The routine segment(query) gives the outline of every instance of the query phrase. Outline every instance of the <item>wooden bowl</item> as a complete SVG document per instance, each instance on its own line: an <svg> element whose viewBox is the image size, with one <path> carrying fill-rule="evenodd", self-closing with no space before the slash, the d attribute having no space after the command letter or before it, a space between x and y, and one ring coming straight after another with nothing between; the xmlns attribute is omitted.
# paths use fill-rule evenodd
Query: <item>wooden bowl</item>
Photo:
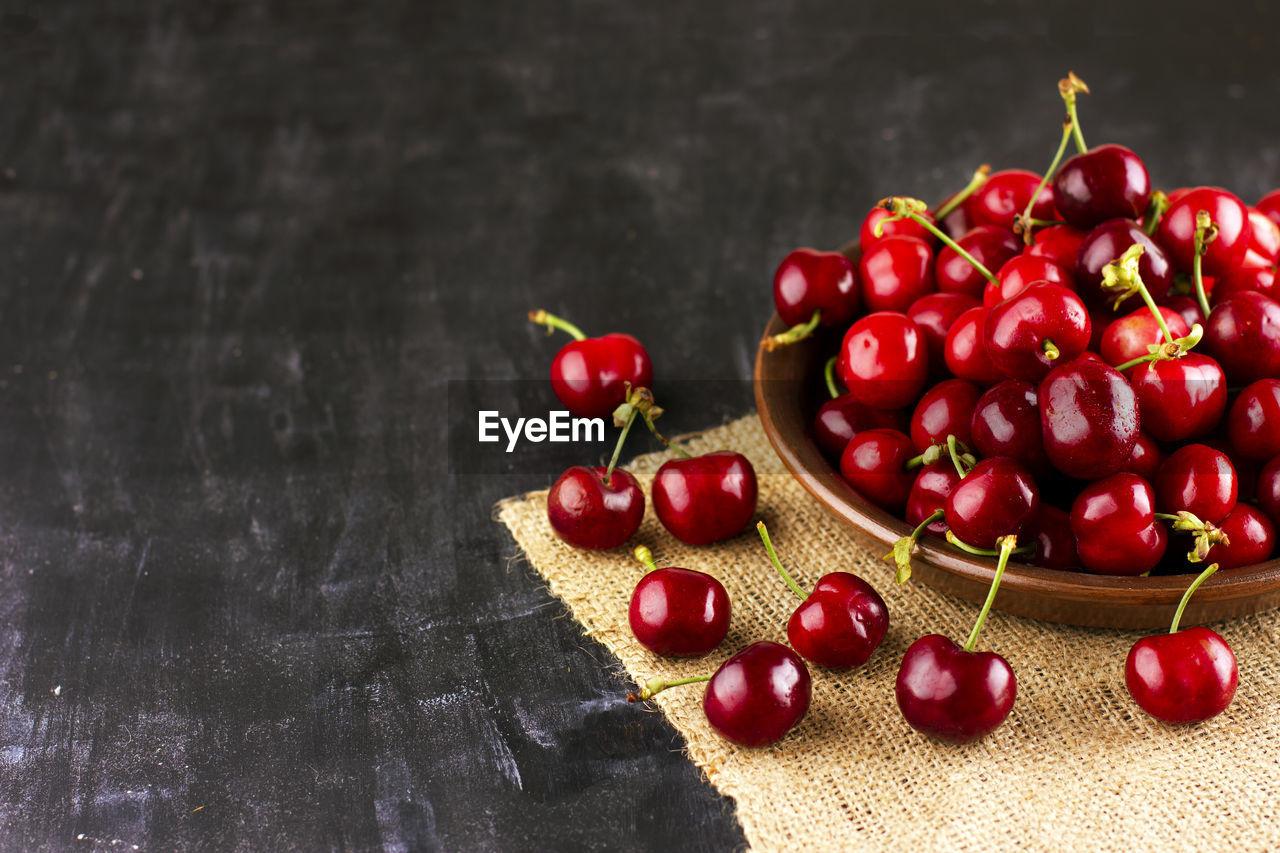
<svg viewBox="0 0 1280 853"><path fill-rule="evenodd" d="M812 422L825 391L820 393L823 355L833 353L836 342L830 336L813 338L769 353L762 340L787 328L775 313L763 334L754 369L755 398L764 429L777 453L794 477L834 516L849 527L865 546L886 554L897 539L912 532L909 525L866 501L846 483L824 456L812 437ZM1117 577L1058 571L1010 562L993 607L1010 613L1054 622L1097 627L1141 629L1167 627L1192 576ZM1280 606L1280 558L1253 566L1221 571L1206 580L1190 601L1181 623L1187 626L1253 614ZM979 605L984 601L995 570L995 561L962 553L937 537L926 535L920 538L914 557L912 583L921 582ZM844 250L857 261L855 245Z"/></svg>

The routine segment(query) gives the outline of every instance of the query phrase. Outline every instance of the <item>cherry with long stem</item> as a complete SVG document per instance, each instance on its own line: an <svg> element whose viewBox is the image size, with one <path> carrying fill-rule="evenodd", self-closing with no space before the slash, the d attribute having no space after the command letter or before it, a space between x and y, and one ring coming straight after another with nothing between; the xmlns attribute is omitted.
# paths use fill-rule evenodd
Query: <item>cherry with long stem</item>
<svg viewBox="0 0 1280 853"><path fill-rule="evenodd" d="M1189 335L1175 339L1163 315L1143 281L1139 269L1139 262L1145 248L1140 244L1135 243L1118 259L1104 267L1101 288L1106 292L1115 296L1115 307L1134 293L1138 293L1154 317L1164 337L1164 343L1149 345L1150 354L1133 359L1116 367L1122 372L1141 364L1159 359L1179 358L1198 344L1203 336L1203 328L1198 324L1194 325Z"/></svg>
<svg viewBox="0 0 1280 853"><path fill-rule="evenodd" d="M1170 625L1169 634L1177 634L1182 617L1191 597L1204 581L1218 571L1219 563L1213 563L1203 570L1188 587L1180 601Z"/></svg>
<svg viewBox="0 0 1280 853"><path fill-rule="evenodd" d="M1202 210L1197 212L1195 220L1196 225L1194 237L1193 278L1196 299L1204 316L1208 317L1210 313L1210 308L1203 284L1202 267L1202 258L1209 246L1218 236L1218 228L1207 211Z"/></svg>
<svg viewBox="0 0 1280 853"><path fill-rule="evenodd" d="M969 263L988 281L998 286L999 282L995 275L956 242L921 214L927 210L927 205L921 200L908 197L890 197L881 200L877 205L890 212L890 216L879 221L874 228L878 237L882 232L884 224L899 219L909 219L927 230Z"/></svg>
<svg viewBox="0 0 1280 853"><path fill-rule="evenodd" d="M951 197L933 213L935 220L941 221L960 206L978 189L985 183L991 173L991 166L983 163L974 173L969 182L963 189Z"/></svg>

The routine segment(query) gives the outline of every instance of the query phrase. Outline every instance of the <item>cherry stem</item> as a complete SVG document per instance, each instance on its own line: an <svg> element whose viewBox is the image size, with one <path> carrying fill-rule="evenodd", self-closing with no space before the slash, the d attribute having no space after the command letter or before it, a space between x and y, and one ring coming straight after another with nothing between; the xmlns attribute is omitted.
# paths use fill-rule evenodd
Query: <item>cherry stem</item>
<svg viewBox="0 0 1280 853"><path fill-rule="evenodd" d="M1070 125L1079 153L1084 153L1088 150L1080 129L1076 106L1076 93L1089 93L1088 86L1070 70L1067 77L1059 81L1059 92L1064 101L1067 111L1067 120Z"/></svg>
<svg viewBox="0 0 1280 853"><path fill-rule="evenodd" d="M1197 212L1195 221L1196 225L1194 237L1193 279L1196 297L1200 308L1204 316L1209 316L1210 308L1204 288L1202 272L1202 256L1207 250L1209 244L1218 236L1218 226L1212 221L1208 212L1202 210Z"/></svg>
<svg viewBox="0 0 1280 853"><path fill-rule="evenodd" d="M833 356L825 362L824 371L824 377L827 389L832 399L835 399L841 396L835 380L834 371L839 356Z"/></svg>
<svg viewBox="0 0 1280 853"><path fill-rule="evenodd" d="M1061 355L1059 348L1050 339L1046 339L1041 343L1041 348L1047 358L1052 361L1058 359Z"/></svg>
<svg viewBox="0 0 1280 853"><path fill-rule="evenodd" d="M807 599L807 595L804 591L786 570L781 563L771 542L765 523L761 521L757 525L758 532L763 542L769 557L787 585L796 596L803 600Z"/></svg>
<svg viewBox="0 0 1280 853"><path fill-rule="evenodd" d="M672 443L657 431L652 418L645 418L644 421L647 427L654 437L667 448L674 450L681 456L687 459L693 456L677 444Z"/></svg>
<svg viewBox="0 0 1280 853"><path fill-rule="evenodd" d="M604 477L604 482L606 486L611 484L611 476L617 464L623 446L629 431L637 413L637 410L633 408L627 417L622 429L618 440L616 444Z"/></svg>
<svg viewBox="0 0 1280 853"><path fill-rule="evenodd" d="M575 325L555 315L549 313L541 309L538 309L528 312L528 319L535 323L547 326L549 335L555 329L559 329L569 334L577 341L586 340L586 335Z"/></svg>
<svg viewBox="0 0 1280 853"><path fill-rule="evenodd" d="M1035 222L1031 215L1036 199L1051 179L1060 163L1072 134L1073 120L1070 116L1063 122L1063 131L1059 147L1048 169L1044 174L1038 186L1031 196L1021 216L1020 220L1023 224L1024 243L1031 246L1032 238L1032 227Z"/></svg>
<svg viewBox="0 0 1280 853"><path fill-rule="evenodd" d="M1172 634L1177 633L1184 611L1192 595L1202 583L1219 569L1219 564L1214 563L1201 572L1186 590L1173 617L1169 633Z"/></svg>
<svg viewBox="0 0 1280 853"><path fill-rule="evenodd" d="M1122 302L1134 293L1138 293L1153 315L1164 336L1165 341L1171 344L1175 342L1162 313L1143 282L1139 269L1140 259L1145 250L1141 244L1135 242L1119 258L1104 266L1102 271L1103 279L1101 288L1109 294L1117 294L1112 308L1118 308Z"/></svg>
<svg viewBox="0 0 1280 853"><path fill-rule="evenodd" d="M765 350L771 351L794 343L809 337L821 322L821 309L816 309L808 321L791 327L785 332L770 337L765 340Z"/></svg>
<svg viewBox="0 0 1280 853"><path fill-rule="evenodd" d="M959 443L954 434L948 434L946 441L946 447L950 458L959 476L963 479L967 474L972 465L965 466L967 453L961 451ZM972 463L976 465L976 460Z"/></svg>
<svg viewBox="0 0 1280 853"><path fill-rule="evenodd" d="M951 531L947 530L944 536L948 543L967 553L979 556L999 556L1000 551L996 549L986 549L971 545L962 541ZM1034 553L1034 546L1029 545L1020 547L1014 549L1013 554L1024 555Z"/></svg>
<svg viewBox="0 0 1280 853"><path fill-rule="evenodd" d="M1204 562L1214 544L1230 545L1230 540L1227 534L1214 524L1203 521L1191 511L1182 510L1175 514L1161 513L1153 513L1155 518L1170 522L1173 531L1193 533L1194 545L1187 555L1188 561L1192 563Z"/></svg>
<svg viewBox="0 0 1280 853"><path fill-rule="evenodd" d="M1154 237L1158 225L1169 205L1169 198L1164 192L1157 190L1152 192L1149 206L1143 217L1143 232L1149 237Z"/></svg>
<svg viewBox="0 0 1280 853"><path fill-rule="evenodd" d="M938 508L926 518L907 536L899 538L895 543L890 553L884 555L883 560L895 562L896 567L896 580L899 585L904 584L911 576L911 555L918 539L925 531L929 525L945 517L945 510Z"/></svg>
<svg viewBox="0 0 1280 853"><path fill-rule="evenodd" d="M647 700L659 693L669 688L681 686L693 683L706 682L711 679L712 675L702 675L667 681L656 677L648 680L638 694L634 693L628 694L627 701L632 703Z"/></svg>
<svg viewBox="0 0 1280 853"><path fill-rule="evenodd" d="M972 652L976 646L977 640L983 625L991 609L1004 573L1011 555L1017 547L1017 535L1008 535L1000 538L999 543L1000 547L997 567L987 597L970 634L963 647L965 652Z"/></svg>
<svg viewBox="0 0 1280 853"><path fill-rule="evenodd" d="M1204 331L1202 326L1198 323L1193 325L1188 335L1170 342L1149 345L1150 354L1136 358L1117 366L1116 369L1122 372L1138 365L1158 360L1179 358L1202 341Z"/></svg>
<svg viewBox="0 0 1280 853"><path fill-rule="evenodd" d="M943 232L932 222L919 214L927 208L922 201L905 197L892 197L881 200L878 206L889 211L892 215L877 222L874 231L877 236L882 236L884 223L903 218L909 219L922 226L969 263L990 282L998 284L998 279L969 253Z"/></svg>
<svg viewBox="0 0 1280 853"><path fill-rule="evenodd" d="M656 571L658 567L654 561L651 549L641 544L634 549L633 554L636 560L646 567L647 571Z"/></svg>
<svg viewBox="0 0 1280 853"><path fill-rule="evenodd" d="M988 164L982 164L974 173L968 184L958 193L954 195L943 205L933 213L935 220L942 220L962 204L980 187L986 182L992 167Z"/></svg>

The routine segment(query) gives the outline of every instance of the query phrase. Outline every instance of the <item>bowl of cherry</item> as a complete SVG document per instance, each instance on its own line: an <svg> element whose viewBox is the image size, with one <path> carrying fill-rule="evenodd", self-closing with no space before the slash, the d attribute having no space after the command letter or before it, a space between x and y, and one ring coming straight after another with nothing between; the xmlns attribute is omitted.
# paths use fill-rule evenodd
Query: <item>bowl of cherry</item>
<svg viewBox="0 0 1280 853"><path fill-rule="evenodd" d="M1075 107L1075 77L1059 86L1067 109L1057 153L1045 173L980 168L966 187L933 207L907 195L887 196L870 209L856 239L837 251L798 249L784 257L773 279L774 315L765 330L755 364L755 395L763 426L781 460L806 490L867 545L880 549L902 583L910 577L970 601L985 602L1000 570L998 609L1048 621L1100 627L1151 628L1166 624L1181 600L1189 620L1211 622L1280 607L1280 284L1280 189L1249 205L1222 187L1155 188L1140 156L1120 144L1086 147ZM1190 602L1183 601L1189 582L1211 564L1218 566Z"/></svg>

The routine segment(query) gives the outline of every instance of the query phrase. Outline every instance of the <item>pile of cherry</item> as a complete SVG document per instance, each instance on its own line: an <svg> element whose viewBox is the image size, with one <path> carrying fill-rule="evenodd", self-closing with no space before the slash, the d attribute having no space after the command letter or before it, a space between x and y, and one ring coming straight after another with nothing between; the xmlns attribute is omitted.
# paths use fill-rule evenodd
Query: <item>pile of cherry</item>
<svg viewBox="0 0 1280 853"><path fill-rule="evenodd" d="M1075 106L1084 84L1072 74L1058 85L1067 111L1058 151L1046 173L979 170L967 187L934 209L910 197L887 197L866 215L855 256L800 248L786 257L774 276L774 304L789 330L765 342L774 349L826 331L844 336L824 375L831 396L814 421L814 437L855 491L915 527L888 555L905 582L916 541L928 532L969 553L998 558L987 601L963 647L940 635L925 636L908 647L897 676L897 705L911 726L942 739L961 741L983 736L1001 724L1013 706L1017 679L1004 657L974 648L1010 558L1053 569L1121 575L1194 573L1168 633L1136 642L1126 664L1126 684L1140 707L1168 723L1206 720L1228 707L1237 686L1236 660L1223 638L1206 628L1177 629L1189 597L1210 573L1263 562L1275 551L1280 499L1280 190L1251 206L1213 186L1154 191L1142 159L1121 145L1085 146ZM867 661L888 628L884 602L865 581L842 571L825 576L808 597L783 570L761 525L768 553L789 586L805 601L789 621L788 638L800 657L777 643L755 643L726 661L709 681L703 705L711 725L735 742L756 745L776 741L804 715L811 680L800 656L823 667L846 668ZM678 539L705 545L741 533L755 511L756 478L744 456L723 452L665 463L654 480L653 501L658 518ZM642 346L624 334L589 340L563 322L536 311L534 318L578 337L557 356L551 379L562 402L583 415L593 394L595 414L612 411L623 438L637 416L653 431L652 372ZM730 603L722 585L702 572L655 568L637 586L630 610L636 639L659 654L705 655L725 637ZM548 515L558 535L578 547L611 548L628 540L643 516L644 498L633 477L616 467L617 449L608 468L570 468L551 489ZM673 684L652 682L640 698Z"/></svg>

